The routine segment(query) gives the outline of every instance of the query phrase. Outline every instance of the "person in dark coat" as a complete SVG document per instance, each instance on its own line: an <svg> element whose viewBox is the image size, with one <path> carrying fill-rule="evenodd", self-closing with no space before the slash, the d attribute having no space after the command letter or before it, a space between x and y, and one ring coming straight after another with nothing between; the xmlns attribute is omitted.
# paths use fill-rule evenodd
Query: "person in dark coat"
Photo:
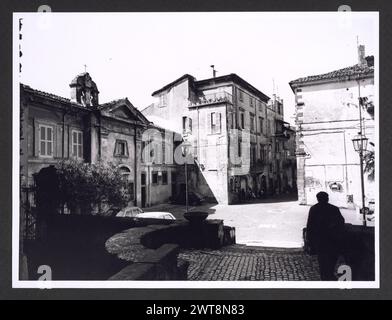
<svg viewBox="0 0 392 320"><path fill-rule="evenodd" d="M344 233L345 221L338 207L335 206L328 203L329 197L326 192L320 192L316 195L318 203L310 207L306 230L307 234L307 239L310 246L317 255L319 263L321 280L332 281L336 280L334 273L337 261L342 249L344 238Z"/></svg>

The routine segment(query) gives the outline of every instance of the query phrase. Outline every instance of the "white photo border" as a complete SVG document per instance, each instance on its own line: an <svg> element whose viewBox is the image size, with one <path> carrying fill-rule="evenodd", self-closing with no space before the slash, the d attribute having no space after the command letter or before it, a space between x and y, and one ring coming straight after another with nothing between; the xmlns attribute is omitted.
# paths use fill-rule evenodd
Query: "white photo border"
<svg viewBox="0 0 392 320"><path fill-rule="evenodd" d="M109 280L99 281L55 281L19 280L19 268L20 208L20 187L19 183L20 171L20 115L19 58L19 19L27 15L34 15L40 13L24 12L13 13L13 99L12 142L12 288L48 289L67 288L94 289L130 289L137 288L186 289L199 288L212 289L216 288L257 289L374 289L380 289L380 228L379 165L379 157L380 151L379 136L379 16L379 11L369 12L361 11L350 14L368 14L373 15L375 26L376 52L373 53L376 57L374 64L375 68L375 123L376 127L375 134L376 138L375 183L376 202L375 209L375 281L336 281L332 282L318 281L190 281L113 281ZM338 12L276 12L276 14L309 14L313 15L320 14L338 14ZM78 14L103 14L91 12ZM57 13L44 13L55 15ZM60 13L64 14L76 14L74 13ZM119 15L128 13L115 13Z"/></svg>

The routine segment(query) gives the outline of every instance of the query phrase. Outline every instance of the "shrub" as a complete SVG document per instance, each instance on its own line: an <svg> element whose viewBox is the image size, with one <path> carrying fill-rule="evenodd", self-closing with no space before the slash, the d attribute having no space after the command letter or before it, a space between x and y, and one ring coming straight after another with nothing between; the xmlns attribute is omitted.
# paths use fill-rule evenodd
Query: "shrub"
<svg viewBox="0 0 392 320"><path fill-rule="evenodd" d="M67 207L71 209L80 208L84 213L91 211L92 207L99 208L98 213L103 215L114 214L117 210L126 206L130 198L126 179L122 174L118 167L111 163L104 163L100 162L93 164L75 160L64 160L59 162L56 166L59 182L59 187L63 204L67 204Z"/></svg>
<svg viewBox="0 0 392 320"><path fill-rule="evenodd" d="M368 179L373 181L375 176L375 154L374 150L369 150L371 151L367 151L364 156L365 166L364 171L368 173ZM375 146L373 142L370 142L370 144L373 148Z"/></svg>

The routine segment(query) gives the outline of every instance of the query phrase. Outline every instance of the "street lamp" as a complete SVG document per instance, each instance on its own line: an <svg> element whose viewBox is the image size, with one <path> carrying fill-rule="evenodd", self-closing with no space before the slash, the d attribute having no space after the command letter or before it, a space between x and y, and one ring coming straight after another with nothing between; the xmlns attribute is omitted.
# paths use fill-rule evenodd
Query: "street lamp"
<svg viewBox="0 0 392 320"><path fill-rule="evenodd" d="M360 132L352 139L354 150L359 153L360 161L360 167L361 189L362 207L363 221L363 225L366 226L366 217L365 202L364 181L363 159L363 154L365 150L366 152L367 146L368 138Z"/></svg>
<svg viewBox="0 0 392 320"><path fill-rule="evenodd" d="M182 144L182 153L185 159L185 193L186 211L187 214L189 206L188 201L188 175L187 171L188 153L188 149L191 145L188 141L184 141Z"/></svg>
<svg viewBox="0 0 392 320"><path fill-rule="evenodd" d="M357 79L358 91L358 99L359 121L359 131L357 136L352 139L354 148L355 151L359 153L360 161L360 167L361 189L362 206L363 222L363 226L367 227L366 226L366 216L365 203L364 180L363 155L364 151L366 151L368 139L366 137L363 133L363 127L362 108L365 104L366 99L363 97L361 97L361 87L359 75Z"/></svg>
<svg viewBox="0 0 392 320"><path fill-rule="evenodd" d="M365 135L361 135L359 132L352 140L355 152L361 152L362 149L362 152L367 150L367 145L368 139Z"/></svg>

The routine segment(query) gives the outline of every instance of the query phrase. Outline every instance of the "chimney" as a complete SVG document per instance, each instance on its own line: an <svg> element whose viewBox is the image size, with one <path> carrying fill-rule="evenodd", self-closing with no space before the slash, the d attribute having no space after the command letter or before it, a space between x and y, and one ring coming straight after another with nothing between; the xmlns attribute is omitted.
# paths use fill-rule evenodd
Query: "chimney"
<svg viewBox="0 0 392 320"><path fill-rule="evenodd" d="M367 62L365 58L365 46L363 45L359 45L358 48L358 64L362 66L366 66L367 64Z"/></svg>
<svg viewBox="0 0 392 320"><path fill-rule="evenodd" d="M216 72L217 72L214 67L216 66L212 65L210 66L213 70L213 78L217 77L216 76Z"/></svg>

